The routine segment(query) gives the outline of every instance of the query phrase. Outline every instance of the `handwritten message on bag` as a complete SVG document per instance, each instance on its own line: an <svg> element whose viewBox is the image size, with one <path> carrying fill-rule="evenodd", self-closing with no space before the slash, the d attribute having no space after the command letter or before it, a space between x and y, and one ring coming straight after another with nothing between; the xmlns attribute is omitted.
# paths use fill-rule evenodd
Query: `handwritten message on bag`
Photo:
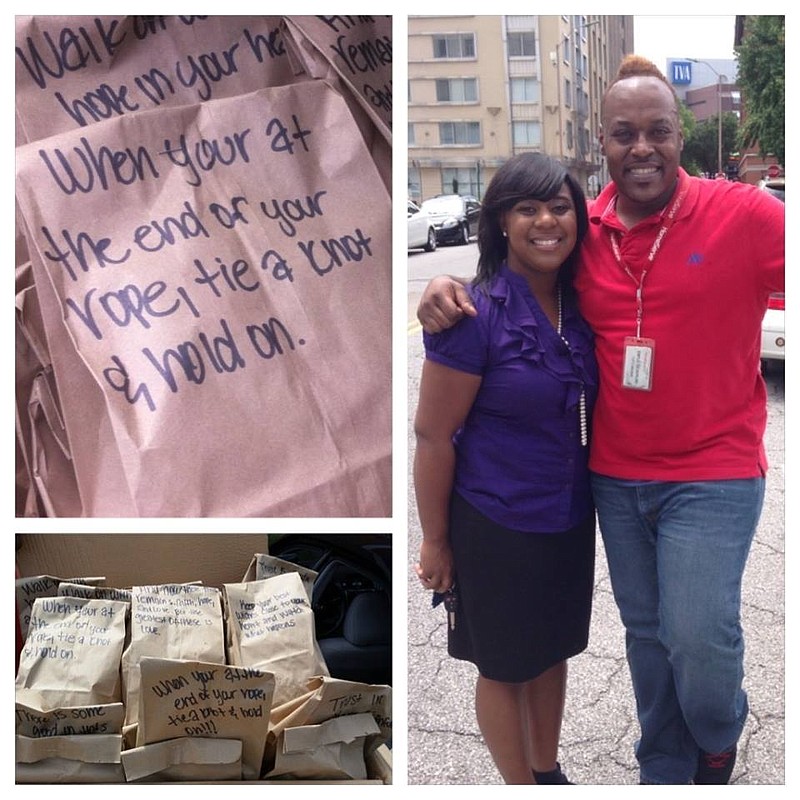
<svg viewBox="0 0 800 800"><path fill-rule="evenodd" d="M274 675L264 671L212 663L144 658L141 662L141 690L137 744L141 745L181 737L195 737L239 739L243 742L242 758L243 778L254 779L260 774L275 683Z"/></svg>
<svg viewBox="0 0 800 800"><path fill-rule="evenodd" d="M286 514L381 515L388 514L390 445L390 266L389 199L340 96L323 82L314 81L176 109L140 113L17 149L18 198L31 236L33 264L78 479L91 482L85 495L96 495L94 512L145 516ZM100 474L114 492L114 502L95 482ZM90 414L97 420L89 442L84 427ZM96 448L97 431L107 447Z"/></svg>
<svg viewBox="0 0 800 800"><path fill-rule="evenodd" d="M177 659L194 659L216 663L225 663L225 650L220 592L216 588L191 584L165 584L132 587L130 646L124 652L122 660L122 673L125 690L126 724L137 722L141 681L140 662L146 657Z"/></svg>
<svg viewBox="0 0 800 800"><path fill-rule="evenodd" d="M279 16L137 15L120 16L21 16L16 16L16 110L19 126L29 142L42 139L54 134L111 119L168 106L186 105L240 94L266 87L288 84L297 80L288 60Z"/></svg>
<svg viewBox="0 0 800 800"><path fill-rule="evenodd" d="M125 632L126 603L116 601L66 597L41 597L34 601L27 638L21 652L16 684L17 703L44 711L62 707L111 704L121 700L119 671Z"/></svg>

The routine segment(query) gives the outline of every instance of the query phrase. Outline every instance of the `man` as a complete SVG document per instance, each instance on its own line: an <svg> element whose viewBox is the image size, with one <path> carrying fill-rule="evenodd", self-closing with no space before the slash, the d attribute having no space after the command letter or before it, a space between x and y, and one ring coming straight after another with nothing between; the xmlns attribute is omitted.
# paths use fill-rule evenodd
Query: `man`
<svg viewBox="0 0 800 800"><path fill-rule="evenodd" d="M690 178L678 165L683 142L675 93L655 66L641 57L628 56L604 98L600 141L612 181L594 202L576 281L581 311L594 330L601 384L592 430L590 466L595 500L615 596L626 631L627 653L642 734L636 748L641 784L728 783L749 705L742 686L744 645L739 618L742 575L763 502L766 461L762 438L766 423L766 389L760 374L760 325L770 292L783 291L784 215L782 203L746 184ZM435 278L424 294L418 315L426 330L437 331L472 311L462 287L450 278Z"/></svg>

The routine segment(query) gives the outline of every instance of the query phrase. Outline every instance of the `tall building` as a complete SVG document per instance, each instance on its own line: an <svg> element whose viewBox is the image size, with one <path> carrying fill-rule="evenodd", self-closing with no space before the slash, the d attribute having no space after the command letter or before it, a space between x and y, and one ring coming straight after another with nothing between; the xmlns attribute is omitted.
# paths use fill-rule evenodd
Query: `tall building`
<svg viewBox="0 0 800 800"><path fill-rule="evenodd" d="M608 179L597 140L600 121L600 100L623 55L633 51L633 20L632 16L540 15L508 16L468 15L445 17L411 16L408 21L408 194L418 201L441 193L481 196L494 173L510 156L525 151L542 152L560 159L592 197Z"/></svg>
<svg viewBox="0 0 800 800"><path fill-rule="evenodd" d="M733 113L739 120L741 113L741 95L736 83L739 63L734 59L667 58L667 77L677 94L698 121L703 121L727 113Z"/></svg>

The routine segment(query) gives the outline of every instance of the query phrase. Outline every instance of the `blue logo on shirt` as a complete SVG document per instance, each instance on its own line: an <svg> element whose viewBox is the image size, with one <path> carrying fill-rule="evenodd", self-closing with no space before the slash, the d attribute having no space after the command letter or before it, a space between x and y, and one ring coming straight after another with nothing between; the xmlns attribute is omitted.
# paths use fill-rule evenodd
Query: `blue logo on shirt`
<svg viewBox="0 0 800 800"><path fill-rule="evenodd" d="M703 263L704 259L703 255L700 253L691 253L687 260L687 264L693 266L697 266Z"/></svg>

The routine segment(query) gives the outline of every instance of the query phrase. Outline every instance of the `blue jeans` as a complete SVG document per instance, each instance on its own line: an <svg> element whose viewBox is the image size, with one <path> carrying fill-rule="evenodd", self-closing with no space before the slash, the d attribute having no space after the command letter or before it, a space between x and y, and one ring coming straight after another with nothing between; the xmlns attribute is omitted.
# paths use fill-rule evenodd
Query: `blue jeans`
<svg viewBox="0 0 800 800"><path fill-rule="evenodd" d="M741 580L763 503L764 478L679 483L665 482L632 483L593 474L592 486L615 598L626 630L626 648L642 735L635 749L643 783L684 784L691 782L697 768L699 749L715 754L730 749L739 739L748 711L747 695L742 687L744 642L740 622Z"/></svg>

